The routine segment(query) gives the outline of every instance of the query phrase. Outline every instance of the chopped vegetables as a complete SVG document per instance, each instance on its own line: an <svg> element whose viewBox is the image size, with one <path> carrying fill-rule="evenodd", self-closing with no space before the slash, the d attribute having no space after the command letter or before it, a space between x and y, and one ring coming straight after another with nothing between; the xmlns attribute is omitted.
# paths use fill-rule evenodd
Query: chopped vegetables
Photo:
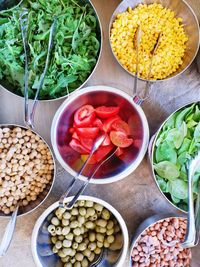
<svg viewBox="0 0 200 267"><path fill-rule="evenodd" d="M59 256L65 267L72 266L89 267L94 260L96 255L99 256L104 248L112 248L112 250L120 249L123 244L121 229L118 222L110 212L100 204L86 200L79 200L71 210L66 210L63 208L59 208L55 211L54 216L51 220L51 224L47 227L51 237L52 251Z"/></svg>
<svg viewBox="0 0 200 267"><path fill-rule="evenodd" d="M14 87L13 92L19 95L23 95L24 61L24 53L19 23L19 16L25 6L28 10L28 25L29 61L29 97L33 98L39 83L40 76L43 71L47 52L49 33L50 27L55 16L57 17L56 31L54 39L54 45L48 71L44 81L44 84L40 94L40 99L52 99L64 96L78 88L88 77L91 73L97 61L100 45L97 34L99 26L93 9L90 3L77 0L65 0L61 1L57 0L46 1L42 0L36 1L25 0L20 6L11 11L0 14L0 79L8 82Z"/></svg>
<svg viewBox="0 0 200 267"><path fill-rule="evenodd" d="M193 104L181 109L170 116L160 131L155 141L154 158L153 160L154 164L154 169L157 181L160 188L170 200L178 207L186 211L188 210L188 188L187 177L186 164L196 153L199 149L200 143L200 113L199 104ZM195 200L197 196L200 172L197 171L194 178L193 188L194 198Z"/></svg>
<svg viewBox="0 0 200 267"><path fill-rule="evenodd" d="M72 149L81 154L81 158L84 162L86 160L93 147L95 140L100 132L106 132L106 137L103 142L99 149L93 155L89 162L90 164L94 164L99 162L105 158L112 150L116 146L119 148L127 148L133 143L133 139L128 137L130 133L129 125L124 121L123 121L119 115L120 109L118 106L100 106L96 108L90 105L84 105L75 112L74 117L73 128L69 129L72 139L69 144ZM116 155L120 156L125 152L121 149Z"/></svg>
<svg viewBox="0 0 200 267"><path fill-rule="evenodd" d="M113 23L110 36L112 49L117 58L124 68L135 74L136 70L137 55L133 40L139 25L141 28L141 40L139 48L139 67L138 65L139 76L142 78L148 79L151 62L152 62L151 79L155 80L160 79L164 79L176 71L183 63L183 57L185 53L188 38L185 33L182 18L176 18L174 12L167 8L165 8L160 4L154 3L149 5L143 4L138 4L135 9L130 8L126 11L117 15L115 20ZM154 56L152 52L154 48L159 35L160 33L161 35L160 41Z"/></svg>

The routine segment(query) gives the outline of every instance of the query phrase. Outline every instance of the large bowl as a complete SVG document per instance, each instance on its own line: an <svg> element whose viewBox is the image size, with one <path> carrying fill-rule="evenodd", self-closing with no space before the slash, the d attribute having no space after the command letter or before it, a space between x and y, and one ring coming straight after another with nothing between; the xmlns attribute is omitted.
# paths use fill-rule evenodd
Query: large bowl
<svg viewBox="0 0 200 267"><path fill-rule="evenodd" d="M186 218L183 216L175 216L171 214L160 214L158 215L154 215L148 218L141 223L137 229L132 240L132 243L130 249L130 262L129 266L132 267L132 258L131 256L133 249L136 245L139 240L141 235L149 228L154 225L154 224L164 220L164 219L181 218Z"/></svg>
<svg viewBox="0 0 200 267"><path fill-rule="evenodd" d="M87 79L77 88L75 89L77 90L81 89L88 81L91 78L95 71L99 63L102 51L103 43L103 36L101 23L97 12L93 4L90 0L83 0L86 1L93 9L96 17L97 23L97 37L100 43L100 46L97 58L97 61L93 69ZM15 88L6 81L4 80L0 80L0 89L2 88L13 95L18 96L16 97L22 98L23 96L13 93L15 92ZM68 93L70 94L58 98L52 99L42 100L38 100L41 102L45 102L58 100L63 99L69 96L72 93ZM10 0L8 4L7 1L5 1L0 4L0 11L2 10L4 5L10 5L11 3L11 1ZM20 2L19 0L17 1L13 0L12 2L15 2L17 6L21 4L22 0ZM12 9L15 8L14 6Z"/></svg>
<svg viewBox="0 0 200 267"><path fill-rule="evenodd" d="M115 88L104 86L96 86L92 87L83 88L80 92L76 92L62 104L56 113L52 123L51 132L51 140L56 157L64 169L68 171L71 175L75 176L83 164L79 154L73 150L68 145L71 139L71 135L67 134L68 130L73 125L73 115L77 109L86 104L92 104L94 107L103 105L106 106L119 105L121 112L120 114L125 121L129 121L130 126L132 130L132 135L133 139L141 138L141 147L138 149L133 145L126 149L126 152L119 158L114 156L102 166L96 174L94 179L91 180L92 183L99 184L111 183L119 180L127 176L135 170L142 160L146 152L149 139L149 130L147 120L141 107L134 103L133 99L126 93L121 90ZM93 173L98 164L92 165L88 164L83 175L80 176L80 179L84 180ZM141 132L141 136L133 136L139 132Z"/></svg>
<svg viewBox="0 0 200 267"><path fill-rule="evenodd" d="M18 217L25 215L33 211L41 205L46 199L50 193L52 189L55 180L56 172L56 166L54 156L49 146L43 138L37 133L32 130L31 131L42 139L42 140L46 145L51 153L52 158L54 163L54 170L53 172L51 181L49 182L43 192L40 193L35 201L30 201L27 206L20 206L19 209L18 213ZM29 129L25 127L20 125L14 124L0 124L0 127L6 127L11 129L15 127L19 127L26 130ZM0 212L0 217L10 217L12 214L5 215L1 210Z"/></svg>
<svg viewBox="0 0 200 267"><path fill-rule="evenodd" d="M146 1L140 0L123 0L118 6L115 10L112 16L110 21L109 32L111 32L113 22L115 21L117 14L121 13L126 11L128 7L135 8L139 4L146 4L159 3L175 12L175 15L183 19L184 28L187 35L189 39L187 43L187 47L183 59L183 63L178 70L169 76L161 80L166 80L177 76L184 72L191 64L195 58L197 54L199 47L200 36L199 33L199 25L198 20L195 13L187 2L183 0L144 0ZM111 49L114 56L123 69L127 71L131 75L136 76L124 68L117 58L113 50L110 42ZM140 77L140 80L147 81L146 79ZM160 80L154 80L155 82Z"/></svg>
<svg viewBox="0 0 200 267"><path fill-rule="evenodd" d="M45 256L47 251L51 251L50 236L47 230L47 228L53 215L53 213L59 206L59 202L56 202L49 207L38 219L33 230L31 244L33 257L37 267L59 267L64 266L59 259L59 257L54 254L50 256ZM123 239L123 244L121 250L113 251L113 252L109 249L106 257L104 261L106 262L105 266L114 267L121 267L125 260L128 249L129 242L128 239L128 233L126 225L123 219L117 210L112 206L106 202L98 198L87 196L81 196L79 200L89 200L98 203L102 205L110 211L117 220L121 228ZM66 200L69 201L73 198L71 197ZM113 262L113 256L115 260Z"/></svg>
<svg viewBox="0 0 200 267"><path fill-rule="evenodd" d="M186 108L191 105L199 102L190 102L185 105L180 107L176 110L169 116L167 118L161 125L155 135L153 135L150 141L148 151L149 149L149 156L152 172L154 180L161 193L170 204L175 208L184 213L188 213L186 211L180 208L173 203L162 191L157 181L155 173L153 166L154 151L156 142L159 135L164 125L174 114L175 113L180 110Z"/></svg>

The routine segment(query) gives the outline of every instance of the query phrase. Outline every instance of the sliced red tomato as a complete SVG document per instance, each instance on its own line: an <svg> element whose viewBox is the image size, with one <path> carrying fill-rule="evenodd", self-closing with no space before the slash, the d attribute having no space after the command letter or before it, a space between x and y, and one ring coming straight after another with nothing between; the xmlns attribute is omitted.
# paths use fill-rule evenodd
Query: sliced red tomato
<svg viewBox="0 0 200 267"><path fill-rule="evenodd" d="M75 140L80 140L76 132L74 132L72 136L72 138L77 139Z"/></svg>
<svg viewBox="0 0 200 267"><path fill-rule="evenodd" d="M142 139L143 135L143 129L141 121L139 115L135 114L133 115L128 119L128 123L130 130L130 135L135 139Z"/></svg>
<svg viewBox="0 0 200 267"><path fill-rule="evenodd" d="M119 119L115 121L114 121L112 125L112 129L116 130L117 131L123 132L127 135L131 134L130 133L130 129L128 124L124 121L120 119Z"/></svg>
<svg viewBox="0 0 200 267"><path fill-rule="evenodd" d="M103 129L103 125L102 121L98 118L96 118L93 123L93 126L95 126L99 128L101 131Z"/></svg>
<svg viewBox="0 0 200 267"><path fill-rule="evenodd" d="M112 117L118 114L119 110L119 107L112 106L108 107L105 106L101 106L95 109L95 111L97 116L104 119L107 118Z"/></svg>
<svg viewBox="0 0 200 267"><path fill-rule="evenodd" d="M96 162L99 162L105 158L108 153L112 150L114 146L111 144L107 146L100 146L98 150L94 153L93 157L95 158Z"/></svg>
<svg viewBox="0 0 200 267"><path fill-rule="evenodd" d="M94 141L94 139L90 138L80 138L80 141L82 145L86 148L91 151L93 147Z"/></svg>
<svg viewBox="0 0 200 267"><path fill-rule="evenodd" d="M117 120L121 118L117 115L113 117L108 119L103 122L103 129L105 132L109 132L111 129L112 124Z"/></svg>
<svg viewBox="0 0 200 267"><path fill-rule="evenodd" d="M129 147L133 142L133 139L132 138L128 138L126 134L122 132L118 131L111 131L110 134L110 138L112 143L117 146L121 148Z"/></svg>
<svg viewBox="0 0 200 267"><path fill-rule="evenodd" d="M95 111L93 107L94 106L88 105L84 105L75 112L74 119L75 125L79 127L84 127L88 126L92 124L95 118Z"/></svg>
<svg viewBox="0 0 200 267"><path fill-rule="evenodd" d="M74 139L72 139L69 144L70 147L74 150L81 154L89 154L90 152L88 149L81 145L81 144L78 140Z"/></svg>
<svg viewBox="0 0 200 267"><path fill-rule="evenodd" d="M88 127L86 128L78 128L76 129L77 133L80 137L89 138L96 138L98 134L99 130L99 128L97 127Z"/></svg>
<svg viewBox="0 0 200 267"><path fill-rule="evenodd" d="M88 164L96 164L97 163L95 157L92 157L88 162ZM88 159L89 155L81 155L81 160L84 162Z"/></svg>
<svg viewBox="0 0 200 267"><path fill-rule="evenodd" d="M142 145L142 140L140 139L136 139L133 141L133 145L137 148L140 149Z"/></svg>
<svg viewBox="0 0 200 267"><path fill-rule="evenodd" d="M102 144L102 146L107 146L111 144L110 138L108 134L106 134L106 136Z"/></svg>
<svg viewBox="0 0 200 267"><path fill-rule="evenodd" d="M75 130L74 127L72 127L69 129L69 133L73 134Z"/></svg>
<svg viewBox="0 0 200 267"><path fill-rule="evenodd" d="M120 157L124 152L124 150L122 148L118 147L118 148L115 154L116 154L117 157Z"/></svg>

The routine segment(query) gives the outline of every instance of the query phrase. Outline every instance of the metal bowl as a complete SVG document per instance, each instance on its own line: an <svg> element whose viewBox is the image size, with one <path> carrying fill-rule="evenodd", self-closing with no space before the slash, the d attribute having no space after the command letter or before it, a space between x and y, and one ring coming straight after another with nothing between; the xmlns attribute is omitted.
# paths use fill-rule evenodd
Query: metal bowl
<svg viewBox="0 0 200 267"><path fill-rule="evenodd" d="M111 18L109 28L109 32L111 32L113 22L115 21L117 14L121 13L126 11L128 7L135 8L139 4L146 4L159 3L175 12L175 14L183 19L184 28L187 35L189 39L187 43L187 47L183 59L183 63L178 70L169 76L161 80L167 80L171 78L175 77L184 72L191 64L195 58L197 54L199 47L200 38L199 31L199 25L198 20L194 12L190 6L186 1L182 0L127 0L123 0L118 6L114 12ZM134 74L130 72L125 68L122 65L117 58L112 48L111 41L110 43L111 49L114 56L123 69L127 71L130 75L135 76ZM140 80L147 81L146 79L140 77ZM154 80L155 82L160 80Z"/></svg>
<svg viewBox="0 0 200 267"><path fill-rule="evenodd" d="M92 87L87 87L78 92L76 92L60 106L55 115L52 123L51 132L51 140L56 157L64 169L68 171L71 175L75 176L83 164L79 154L70 148L69 144L72 135L66 134L73 123L73 118L75 111L83 105L90 104L96 107L101 105L108 106L116 105L120 106L121 113L120 114L125 121L129 120L129 124L132 130L131 133L132 137L140 140L141 144L140 148L138 149L133 145L126 149L126 152L119 158L114 156L108 161L104 165L96 174L94 179L91 180L92 183L99 184L111 183L119 180L127 176L135 170L142 160L146 152L149 139L149 130L146 117L141 107L134 103L133 99L126 93L118 89L105 86L96 86ZM98 165L97 163L92 165L88 164L83 174L79 179L86 180L88 176L92 174ZM140 136L136 136L138 132L142 132ZM137 129L134 129L134 125L137 125Z"/></svg>
<svg viewBox="0 0 200 267"><path fill-rule="evenodd" d="M141 235L150 227L154 225L154 224L164 220L164 219L181 218L186 218L183 216L175 216L171 214L162 214L158 215L155 215L148 218L141 223L137 229L134 235L130 249L130 265L128 266L132 267L132 256L131 258L132 252L133 250L136 245L136 244L139 240Z"/></svg>
<svg viewBox="0 0 200 267"><path fill-rule="evenodd" d="M98 54L97 61L93 69L87 79L83 82L81 86L80 86L75 90L79 90L80 89L87 83L94 73L99 63L102 51L103 43L103 35L101 22L97 12L93 4L90 0L83 0L89 3L93 9L97 20L97 37L100 43L100 46ZM14 95L20 98L24 98L22 97L24 96L13 93L15 92L15 88L6 81L4 80L0 80L0 87L13 95ZM3 6L9 3L16 2L16 6L20 5L23 0L9 0L8 3L7 2L7 0L4 0L0 5L0 13L2 12ZM74 91L73 92L61 97L53 99L41 100L38 101L42 102L51 102L57 100L61 100L71 95ZM15 8L14 6L12 9Z"/></svg>
<svg viewBox="0 0 200 267"><path fill-rule="evenodd" d="M54 254L50 256L46 256L47 251L51 251L51 247L49 231L48 233L47 228L53 215L53 212L59 207L59 203L56 202L50 206L39 218L36 223L33 230L31 244L32 249L32 253L35 263L37 267L55 267L53 266L60 267L64 264L60 261L58 256ZM116 209L112 206L106 202L98 198L87 196L81 196L79 200L89 200L98 203L102 205L110 211L117 220L121 228L123 239L122 245L121 245L119 250L113 251L110 248L104 261L105 265L101 266L107 266L111 267L113 266L117 267L121 267L125 260L128 249L129 242L128 237L128 233L126 225L122 217ZM66 200L69 201L73 198L71 197Z"/></svg>
<svg viewBox="0 0 200 267"><path fill-rule="evenodd" d="M161 193L173 207L184 213L188 213L185 210L181 209L174 204L170 200L161 190L156 178L155 173L153 166L153 158L154 152L156 141L160 133L160 132L164 125L174 114L175 113L181 109L187 108L189 106L195 103L199 103L197 102L190 102L180 107L176 110L169 116L167 118L161 125L155 135L153 135L150 141L148 151L149 149L149 156L152 172L154 180Z"/></svg>
<svg viewBox="0 0 200 267"><path fill-rule="evenodd" d="M30 201L28 205L26 206L21 206L19 207L18 216L26 215L27 214L33 211L37 208L45 201L49 194L53 186L55 180L56 170L56 166L54 157L49 146L43 138L38 134L32 130L31 131L42 139L42 141L46 144L48 148L51 153L52 158L54 162L54 170L51 181L49 182L43 192L40 193L35 201ZM15 127L19 127L26 130L31 130L27 128L23 126L15 124L1 124L0 127L6 127L12 129ZM12 214L5 215L1 210L0 213L0 217L10 217L11 215Z"/></svg>

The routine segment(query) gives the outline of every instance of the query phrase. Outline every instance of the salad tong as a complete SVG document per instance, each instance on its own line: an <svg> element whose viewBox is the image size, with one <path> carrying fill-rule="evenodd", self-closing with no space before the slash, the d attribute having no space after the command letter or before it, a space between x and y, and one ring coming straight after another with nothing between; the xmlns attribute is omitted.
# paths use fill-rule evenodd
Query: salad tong
<svg viewBox="0 0 200 267"><path fill-rule="evenodd" d="M156 42L151 51L151 57L148 75L147 77L144 96L143 97L139 97L137 94L138 81L139 77L139 51L141 43L142 33L141 26L139 25L135 33L134 39L133 41L136 51L136 71L134 81L134 86L133 90L134 96L134 101L139 105L141 105L143 101L147 99L149 95L149 92L151 88L152 83L153 83L150 79L152 71L153 59L156 52L159 46L161 40L162 34L160 31L157 37Z"/></svg>
<svg viewBox="0 0 200 267"><path fill-rule="evenodd" d="M195 210L194 209L193 189L192 191L193 183L193 178L195 174L195 173L200 166L200 151L199 151L196 156L192 159L188 163L186 167L188 176L188 219L186 236L184 242L182 243L182 247L185 248L190 248L195 246L198 245L199 240L200 228L200 181L199 184L198 196L197 198Z"/></svg>
<svg viewBox="0 0 200 267"><path fill-rule="evenodd" d="M54 38L56 28L56 24L57 18L55 17L52 24L50 28L48 46L44 69L39 81L39 85L36 91L36 93L33 102L31 111L29 114L29 106L28 85L29 76L28 65L28 53L29 49L28 40L28 11L29 10L25 9L24 10L20 15L20 25L25 57L25 68L24 89L24 107L25 121L26 125L32 129L34 129L34 118L36 109L38 102L38 100L42 86L43 86L45 77L48 69L49 64L50 56L52 50Z"/></svg>

